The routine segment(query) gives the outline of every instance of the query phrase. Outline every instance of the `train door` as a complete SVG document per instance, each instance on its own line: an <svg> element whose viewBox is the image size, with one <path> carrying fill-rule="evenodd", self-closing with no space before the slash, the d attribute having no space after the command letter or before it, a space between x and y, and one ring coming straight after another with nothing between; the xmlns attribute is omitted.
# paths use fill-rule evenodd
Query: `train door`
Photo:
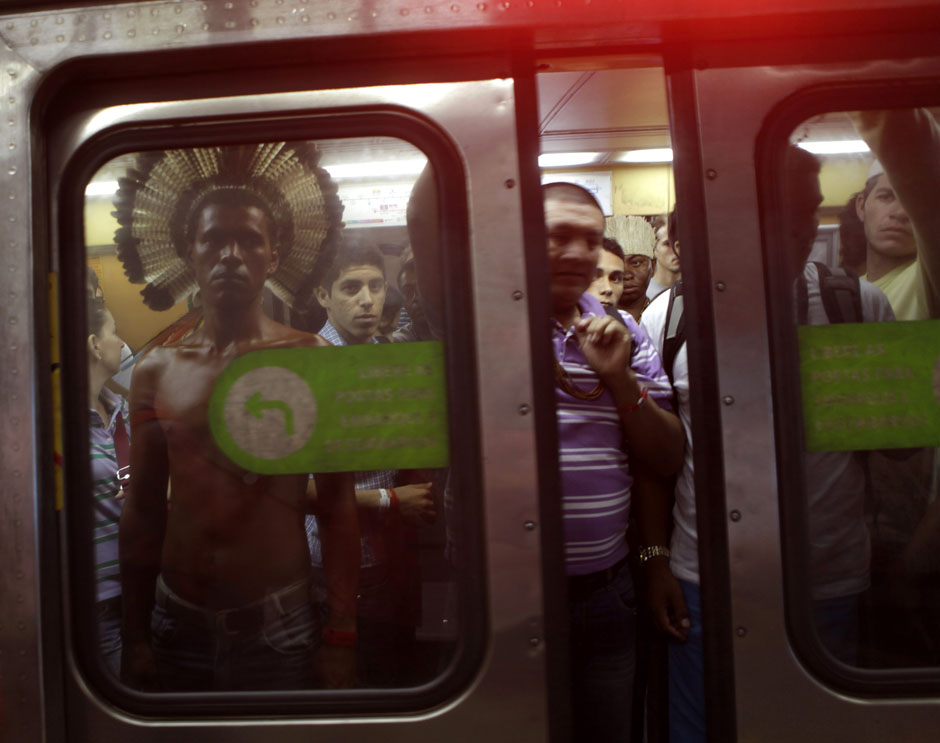
<svg viewBox="0 0 940 743"><path fill-rule="evenodd" d="M135 740L376 739L479 739L496 731L537 741L566 730L565 661L558 607L564 590L555 488L551 381L533 376L531 365L547 303L547 287L526 270L545 259L528 252L540 237L534 138L519 135L519 118L534 117L534 83L504 61L491 62L456 82L345 87L326 64L313 75L286 67L245 79L190 69L185 82L150 75L156 60L112 59L123 68L120 83L100 66L77 65L42 79L44 107L38 112L36 147L49 157L32 163L37 191L38 235L30 244L59 286L49 295L57 301L56 376L10 392L41 400L47 424L54 416L51 389L61 392L61 433L43 425L36 446L36 486L21 493L35 504L38 521L30 569L42 586L36 622L22 621L25 653L17 666L23 715L15 717L18 737L53 740ZM156 485L157 522L196 524L188 510L225 481L265 493L297 523L305 507L276 496L264 482L317 471L315 447L349 471L397 471L403 478L374 484L379 522L404 509L403 488L432 483L437 529L406 522L395 538L423 579L407 582L411 656L399 665L359 667L359 686L307 692L275 671L272 685L255 672L165 686L144 674L122 683L101 619L112 606L118 517L99 508L121 500L119 443L96 440L96 428L124 428L119 412L160 439ZM209 310L226 291L247 290L247 277L206 275L192 284L174 244L213 245L200 189L242 191L230 182L232 169L247 168L263 200L209 207L291 215L290 234L267 237L282 248L278 261L309 261L279 276L272 262L262 303L266 315L299 332L341 328L340 279L319 263L328 250L362 248L359 262L405 292L408 245L424 295L433 293L421 343L361 344L339 331L339 349L308 349L341 361L317 383L305 362L265 351L198 403L216 411L196 427L212 446L175 438L196 375L184 374L155 394L163 402L124 411L115 392L101 391L90 412L88 389L101 389L98 364L126 367L168 347L194 349ZM157 601L171 619L150 631L175 633L171 614L209 621L172 579L163 574L156 584ZM228 527L251 539L268 527L258 512L248 519L228 511ZM192 456L200 493L164 474ZM294 534L248 553L236 548L228 557L265 562L264 552L287 549ZM265 623L268 600L255 613L211 616L216 624ZM295 630L286 628L264 643L285 653ZM240 591L259 574L250 568L224 590ZM57 481L42 447L54 448L63 465ZM242 463L216 469L218 449ZM296 212L297 199L315 202L317 214ZM237 58L223 50L213 63L223 69ZM334 587L327 576L322 587L328 613ZM44 336L44 313L25 321ZM420 176L425 200L408 202ZM103 459L116 465L115 473L96 469ZM144 543L153 520L140 519ZM158 54L170 70L182 61ZM296 282L297 275L317 276L319 283ZM161 561L183 555L165 547ZM277 600L296 603L293 588ZM182 574L198 566L183 557ZM330 638L342 648L349 633ZM399 434L382 432L391 420Z"/></svg>
<svg viewBox="0 0 940 743"><path fill-rule="evenodd" d="M909 48L903 61L878 60L878 38L827 47L827 63L801 64L824 53L782 44L773 59L753 46L694 46L666 65L673 127L686 309L694 328L689 339L699 543L705 634L706 694L710 740L783 741L803 737L838 740L928 740L937 724L936 472L936 223L931 186L938 174L936 110L938 61L929 49ZM889 280L906 270L917 272L901 290ZM872 282L854 280L843 268L852 267ZM766 56L771 66L750 66Z"/></svg>

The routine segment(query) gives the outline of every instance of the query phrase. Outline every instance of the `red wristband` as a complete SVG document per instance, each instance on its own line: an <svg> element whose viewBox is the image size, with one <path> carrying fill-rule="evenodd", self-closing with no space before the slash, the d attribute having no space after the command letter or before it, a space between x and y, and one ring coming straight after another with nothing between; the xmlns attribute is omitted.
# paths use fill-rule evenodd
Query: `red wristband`
<svg viewBox="0 0 940 743"><path fill-rule="evenodd" d="M321 637L323 644L333 646L350 647L355 646L357 639L357 634L355 630L344 630L328 626L323 628Z"/></svg>
<svg viewBox="0 0 940 743"><path fill-rule="evenodd" d="M638 410L645 402L648 396L648 388L642 388L638 400L631 406L622 406L618 407L618 411L629 413Z"/></svg>
<svg viewBox="0 0 940 743"><path fill-rule="evenodd" d="M393 488L389 488L387 491L389 495L390 501L390 509L393 511L398 511L400 503L397 494Z"/></svg>

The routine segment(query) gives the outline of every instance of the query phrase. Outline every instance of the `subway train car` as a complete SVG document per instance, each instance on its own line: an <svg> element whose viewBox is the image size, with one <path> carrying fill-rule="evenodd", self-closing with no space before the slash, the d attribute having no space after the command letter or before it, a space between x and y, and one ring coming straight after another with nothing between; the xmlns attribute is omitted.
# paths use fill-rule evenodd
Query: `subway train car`
<svg viewBox="0 0 940 743"><path fill-rule="evenodd" d="M1 116L0 381L0 741L174 741L566 741L571 726L565 576L541 182L573 181L593 191L608 215L662 216L676 207L689 366L690 434L703 615L708 740L748 743L934 741L940 724L940 521L933 447L940 445L940 363L936 202L940 183L940 5L934 0L660 0L160 0L114 3L0 1ZM186 691L127 681L105 644L106 615L120 623L117 520L97 462L107 456L123 467L120 443L95 438L97 391L145 389L148 359L197 330L207 297L182 278L174 245L189 234L203 181L224 182L233 157L293 216L262 298L263 314L297 330L317 332L341 298L317 286L338 243L380 254L386 281L400 290L414 322L427 307L432 333L415 343L259 351L227 365L211 390L196 366L173 379L167 405L184 418L197 403L205 406L199 437L172 444L188 455L158 520L217 519L218 537L261 532L269 554L234 555L235 583L258 584L292 548L256 509L211 495L221 480L239 476L267 513L286 507L267 475L389 470L400 479L372 486L385 500L428 484L434 506L393 534L406 568L375 606L407 615L408 638L386 642L387 658L360 667L353 687L213 689L196 681ZM816 266L850 266L875 278L876 259L848 251L869 202L897 209L865 183L879 173L874 155L912 198L885 238L916 246L924 301L815 328L802 318L790 260L794 240L808 238ZM830 647L813 607L850 583L859 597L857 650L847 656ZM790 186L793 149L815 154L820 196ZM136 453L133 466L164 474L142 484L163 499L167 463ZM332 517L322 516L301 553L329 551ZM145 546L154 529L139 513L135 533L121 536L121 551ZM649 683L647 740L658 740L655 683ZM412 253L426 305L416 304L408 269ZM329 476L316 480L317 509L329 501ZM820 482L836 483L839 499L820 499ZM809 199L813 234L798 208Z"/></svg>

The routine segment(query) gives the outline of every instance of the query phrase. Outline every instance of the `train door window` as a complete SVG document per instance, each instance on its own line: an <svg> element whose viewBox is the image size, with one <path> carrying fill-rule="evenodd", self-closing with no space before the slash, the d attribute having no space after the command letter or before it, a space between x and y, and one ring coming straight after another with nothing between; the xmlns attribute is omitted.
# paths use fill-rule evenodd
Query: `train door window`
<svg viewBox="0 0 940 743"><path fill-rule="evenodd" d="M455 399L453 389L472 387L453 364L469 370L467 332L453 316L469 317L465 301L464 228L459 207L438 218L439 189L462 189L442 173L455 172L410 142L392 135L225 143L133 151L107 157L83 185L85 332L80 340L81 361L65 369L88 390L75 404L89 412L68 438L83 455L85 478L69 477L71 579L78 651L92 676L119 693L264 691L355 687L387 701L446 678L482 633L481 603L456 568L475 559L460 463L473 457L473 425L466 393ZM449 423L461 414L461 451L457 455Z"/></svg>
<svg viewBox="0 0 940 743"><path fill-rule="evenodd" d="M770 309L780 332L775 346L780 450L780 489L787 554L790 627L799 648L819 660L815 665L859 680L878 673L868 669L910 669L940 666L940 498L940 391L940 252L940 225L935 202L940 180L940 130L936 109L902 108L882 111L830 112L809 119L792 130L787 146L779 146L773 171L780 209L767 209L769 273L780 298Z"/></svg>

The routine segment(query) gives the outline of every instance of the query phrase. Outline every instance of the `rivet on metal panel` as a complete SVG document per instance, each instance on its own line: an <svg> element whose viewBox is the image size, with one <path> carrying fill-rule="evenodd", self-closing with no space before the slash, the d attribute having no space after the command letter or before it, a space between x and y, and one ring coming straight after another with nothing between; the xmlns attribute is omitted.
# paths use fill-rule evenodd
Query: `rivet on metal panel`
<svg viewBox="0 0 940 743"><path fill-rule="evenodd" d="M358 10L354 10L347 16L347 21L352 22L356 21L359 17L359 13Z"/></svg>
<svg viewBox="0 0 940 743"><path fill-rule="evenodd" d="M737 636L741 638L745 637L747 633L747 629L742 626L738 626L735 631Z"/></svg>
<svg viewBox="0 0 940 743"><path fill-rule="evenodd" d="M80 34L78 38L78 41L80 42L84 42L88 39L87 38L85 34Z"/></svg>
<svg viewBox="0 0 940 743"><path fill-rule="evenodd" d="M483 2L479 2L481 3L477 3L476 7L479 11L484 12L487 10L487 4Z"/></svg>
<svg viewBox="0 0 940 743"><path fill-rule="evenodd" d="M528 8L532 8L536 5L535 4L534 0L528 0L526 4Z"/></svg>
<svg viewBox="0 0 940 743"><path fill-rule="evenodd" d="M717 291L722 292L726 290L727 286L724 281L717 281L715 285Z"/></svg>
<svg viewBox="0 0 940 743"><path fill-rule="evenodd" d="M331 20L329 21L335 20L336 16L336 14L332 12L328 12L326 16L327 20Z"/></svg>
<svg viewBox="0 0 940 743"><path fill-rule="evenodd" d="M460 6L455 3L450 6L450 8L451 12L455 13L459 13L460 11Z"/></svg>
<svg viewBox="0 0 940 743"><path fill-rule="evenodd" d="M249 6L252 7L258 7L258 0L250 0L249 2Z"/></svg>
<svg viewBox="0 0 940 743"><path fill-rule="evenodd" d="M408 8L404 8L404 7L399 10L400 15L404 16L408 16L410 13L410 9Z"/></svg>
<svg viewBox="0 0 940 743"><path fill-rule="evenodd" d="M434 9L433 7L428 5L424 7L424 13L429 14L433 13Z"/></svg>
<svg viewBox="0 0 940 743"><path fill-rule="evenodd" d="M531 520L525 521L523 526L526 531L531 531L535 530L536 526L535 522Z"/></svg>
<svg viewBox="0 0 940 743"><path fill-rule="evenodd" d="M109 31L108 31L103 34L103 38L106 40L110 40L113 36L113 34Z"/></svg>
<svg viewBox="0 0 940 743"><path fill-rule="evenodd" d="M276 23L282 26L285 22L285 18L282 16L278 16L276 19Z"/></svg>
<svg viewBox="0 0 940 743"><path fill-rule="evenodd" d="M39 39L35 37L31 37L30 40L30 44L34 46L39 44Z"/></svg>
<svg viewBox="0 0 940 743"><path fill-rule="evenodd" d="M201 29L204 31L209 31L210 29L210 24L206 22L201 25Z"/></svg>
<svg viewBox="0 0 940 743"><path fill-rule="evenodd" d="M174 13L177 14L181 14L183 9L179 6L178 6L174 8Z"/></svg>
<svg viewBox="0 0 940 743"><path fill-rule="evenodd" d="M722 398L723 403L726 405L731 405L735 403L734 397L730 395L727 395Z"/></svg>
<svg viewBox="0 0 940 743"><path fill-rule="evenodd" d="M512 293L512 298L517 301L521 300L524 296L523 292L519 290L517 290Z"/></svg>
<svg viewBox="0 0 940 743"><path fill-rule="evenodd" d="M102 15L104 20L109 21L111 20L111 13L107 12Z"/></svg>
<svg viewBox="0 0 940 743"><path fill-rule="evenodd" d="M730 512L729 516L732 522L738 522L741 520L742 516L739 510L735 509Z"/></svg>
<svg viewBox="0 0 940 743"><path fill-rule="evenodd" d="M515 183L514 179L508 179L504 182L505 188L510 189L514 188L515 184Z"/></svg>
<svg viewBox="0 0 940 743"><path fill-rule="evenodd" d="M60 43L64 43L65 39L64 35L57 35L55 38L56 42ZM109 34L106 36L110 36Z"/></svg>
<svg viewBox="0 0 940 743"><path fill-rule="evenodd" d="M529 645L534 648L539 646L541 641L540 642L540 638L536 637L530 637L529 640Z"/></svg>
<svg viewBox="0 0 940 743"><path fill-rule="evenodd" d="M181 34L185 32L185 25L181 24L179 24L175 26L175 31L177 34ZM256 19L252 19L253 22Z"/></svg>
<svg viewBox="0 0 940 743"><path fill-rule="evenodd" d="M717 178L717 171L714 169L710 168L706 170L706 176L709 180L713 180Z"/></svg>
<svg viewBox="0 0 940 743"><path fill-rule="evenodd" d="M234 3L230 2L225 2L223 7L227 10L232 10L234 6Z"/></svg>
<svg viewBox="0 0 940 743"><path fill-rule="evenodd" d="M130 28L127 32L127 37L132 38L136 37L136 30Z"/></svg>
<svg viewBox="0 0 940 743"><path fill-rule="evenodd" d="M307 15L302 15L301 18L301 22L307 25L310 21L310 17Z"/></svg>
<svg viewBox="0 0 940 743"><path fill-rule="evenodd" d="M224 27L229 30L235 29L237 25L235 21L233 21L229 20L224 23ZM156 29L155 32L156 34Z"/></svg>
<svg viewBox="0 0 940 743"><path fill-rule="evenodd" d="M518 410L520 415L526 415L530 412L530 408L527 404L524 404L520 405Z"/></svg>
<svg viewBox="0 0 940 743"><path fill-rule="evenodd" d="M132 18L136 16L136 10L134 9L129 9L127 12L127 17ZM207 5L203 5L203 10L207 9Z"/></svg>
<svg viewBox="0 0 940 743"><path fill-rule="evenodd" d="M34 19L30 21L30 27L35 28L38 26L38 20L36 19Z"/></svg>
<svg viewBox="0 0 940 743"><path fill-rule="evenodd" d="M157 8L152 8L150 12L151 16L156 18L159 14L159 9Z"/></svg>

